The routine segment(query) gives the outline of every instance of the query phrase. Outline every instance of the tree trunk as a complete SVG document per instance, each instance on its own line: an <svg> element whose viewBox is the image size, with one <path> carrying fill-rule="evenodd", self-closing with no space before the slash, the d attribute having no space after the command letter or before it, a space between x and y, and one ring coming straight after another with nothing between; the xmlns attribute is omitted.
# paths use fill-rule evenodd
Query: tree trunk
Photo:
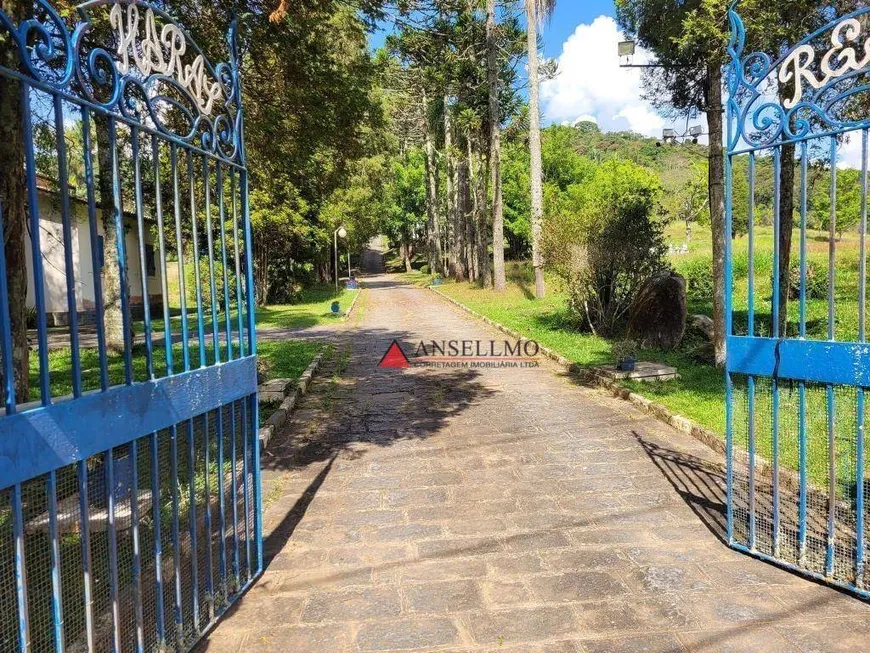
<svg viewBox="0 0 870 653"><path fill-rule="evenodd" d="M26 263L27 229L26 189L24 163L24 144L22 130L21 85L8 77L0 80L0 211L3 221L12 347L11 355L16 403L29 402L29 351L27 335L26 303L28 267ZM0 0L0 8L17 24L30 13L31 3L16 0ZM17 49L8 37L0 41L0 65L15 70L19 69ZM5 403L6 384L0 369L0 396Z"/></svg>
<svg viewBox="0 0 870 653"><path fill-rule="evenodd" d="M464 280L464 268L462 264L462 232L458 198L457 167L454 159L453 144L453 126L449 103L449 95L445 95L444 100L445 154L447 185L447 204L449 232L448 242L449 246L449 274L458 280Z"/></svg>
<svg viewBox="0 0 870 653"><path fill-rule="evenodd" d="M103 319L106 345L109 351L120 353L124 351L124 327L121 298L120 268L118 256L114 190L113 185L115 153L110 144L108 122L105 118L95 116L101 216L103 231L103 266L101 272L104 310Z"/></svg>
<svg viewBox="0 0 870 653"><path fill-rule="evenodd" d="M532 258L535 275L535 297L540 298L545 297L545 289L541 248L543 209L543 183L539 96L539 63L537 37L537 19L534 0L526 0L529 89L529 108L530 126L529 131L531 199Z"/></svg>
<svg viewBox="0 0 870 653"><path fill-rule="evenodd" d="M475 154L475 159L478 163L474 184L474 195L476 227L475 232L475 246L477 257L477 282L482 288L492 284L488 248L489 244L485 206L486 202L486 190L485 175L481 174L480 170L483 159L483 155L479 152ZM480 142L476 141L479 149Z"/></svg>
<svg viewBox="0 0 870 653"><path fill-rule="evenodd" d="M425 146L426 204L428 223L427 238L430 273L442 273L441 232L439 210L437 161L429 115L429 104L425 89L423 95Z"/></svg>
<svg viewBox="0 0 870 653"><path fill-rule="evenodd" d="M401 247L403 260L406 272L410 273L413 271L411 259L411 248L409 244L404 240L403 241Z"/></svg>
<svg viewBox="0 0 870 653"><path fill-rule="evenodd" d="M795 150L795 144L781 145L780 194L779 223L779 278L780 282L779 291L779 330L772 330L774 337L778 334L784 336L786 332L788 313L788 301L790 290L791 244L794 225L794 190L795 168L794 162Z"/></svg>
<svg viewBox="0 0 870 653"><path fill-rule="evenodd" d="M713 269L714 293L713 297L714 347L716 364L720 366L725 364L725 253L726 239L732 236L725 231L725 196L723 130L722 87L721 70L718 64L707 64L707 113L709 137L709 200L713 249Z"/></svg>
<svg viewBox="0 0 870 653"><path fill-rule="evenodd" d="M499 98L498 94L499 88L496 33L496 0L486 0L486 38L489 116L490 128L490 154L489 161L491 178L493 230L493 262L494 290L503 291L506 287L504 255L504 227L501 170L500 160L501 147Z"/></svg>
<svg viewBox="0 0 870 653"><path fill-rule="evenodd" d="M469 197L468 203L469 209L466 221L466 229L467 261L470 281L477 281L479 274L479 258L477 250L479 243L476 233L479 207L477 201L476 185L478 177L475 164L475 155L473 145L472 129L469 129L466 140L467 146L468 168L468 175L469 181L468 185Z"/></svg>
<svg viewBox="0 0 870 653"><path fill-rule="evenodd" d="M461 160L457 166L457 182L456 186L457 192L456 209L456 241L458 254L456 265L456 280L466 280L470 274L468 260L467 223L471 207L470 196L468 161Z"/></svg>

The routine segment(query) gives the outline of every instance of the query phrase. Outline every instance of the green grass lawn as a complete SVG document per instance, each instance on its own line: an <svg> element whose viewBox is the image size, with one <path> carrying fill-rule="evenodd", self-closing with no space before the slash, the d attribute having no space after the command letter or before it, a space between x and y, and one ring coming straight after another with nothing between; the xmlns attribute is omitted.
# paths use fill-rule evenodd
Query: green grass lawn
<svg viewBox="0 0 870 653"><path fill-rule="evenodd" d="M336 291L330 287L317 287L303 292L297 304L257 308L257 328L302 328L336 321L348 309L358 291ZM282 342L258 342L258 355L267 362L270 378L297 378L322 348L322 344L299 340L289 340ZM71 349L63 348L49 352L49 377L52 397L71 395L73 391ZM100 362L97 348L81 348L80 352L82 375L82 389L86 391L100 389ZM138 340L131 353L131 369L133 382L149 380L147 350L143 342L144 324L139 322L134 325ZM108 353L107 360L109 385L124 384L126 376L125 361L122 353ZM167 376L167 353L163 342L153 344L152 366L155 378ZM31 400L40 400L39 357L35 354L30 357ZM184 349L181 343L175 343L171 350L172 368L175 373L185 370ZM200 348L192 343L188 348L189 368L194 369L201 365ZM188 314L188 327L191 339L195 340L198 331L197 316L195 312ZM203 317L207 344L212 340L212 323L210 312ZM203 348L206 365L215 362L215 348L209 344ZM181 334L181 316L174 316L170 322L174 335ZM152 322L152 333L162 335L164 324L161 319ZM332 301L340 301L341 313L337 316L330 311ZM228 360L226 343L220 345L220 361ZM231 313L233 333L237 335L236 313ZM233 346L233 357L238 358L239 348L236 341ZM218 318L223 332L225 313L221 313Z"/></svg>
<svg viewBox="0 0 870 653"><path fill-rule="evenodd" d="M336 291L333 286L317 286L301 292L297 302L292 304L258 307L256 311L257 328L305 328L333 321L342 317L348 309L359 291L343 289ZM211 304L203 308L203 325L207 338L211 335L213 322ZM198 328L197 311L187 306L187 316L189 332L195 337ZM151 326L154 334L162 334L165 326L162 315L152 315ZM180 333L182 328L182 315L175 315L170 318L170 327L173 333ZM226 314L225 305L220 305L217 309L219 329L225 332ZM237 332L238 316L235 306L231 302L230 311L231 328ZM134 332L138 335L144 334L144 322L138 321L134 323ZM340 311L337 315L331 311L331 306L334 301L339 301Z"/></svg>
<svg viewBox="0 0 870 653"><path fill-rule="evenodd" d="M272 305L257 309L256 318L258 328L303 328L331 322L341 318L350 307L359 290L350 290L344 289L337 291L331 286L326 287L322 286L303 291L298 303L286 305ZM340 311L337 315L331 311L331 306L335 300L339 302Z"/></svg>

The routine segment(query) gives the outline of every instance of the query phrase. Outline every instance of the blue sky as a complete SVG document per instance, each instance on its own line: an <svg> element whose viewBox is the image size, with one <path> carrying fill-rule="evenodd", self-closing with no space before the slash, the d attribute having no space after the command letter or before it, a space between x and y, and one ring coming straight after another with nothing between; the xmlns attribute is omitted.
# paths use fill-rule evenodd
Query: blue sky
<svg viewBox="0 0 870 653"><path fill-rule="evenodd" d="M605 131L629 130L650 136L660 136L663 128L673 125L658 115L643 97L640 70L620 68L616 52L617 42L623 38L614 20L615 8L612 0L560 0L552 17L543 28L543 56L557 61L559 73L555 79L543 82L541 90L544 124L555 123L571 124L578 120L593 120ZM385 32L391 28L387 24L384 30L372 35L371 46L375 48L383 44ZM634 61L638 63L648 60L646 53L639 52ZM680 131L686 128L683 120Z"/></svg>
<svg viewBox="0 0 870 653"><path fill-rule="evenodd" d="M580 24L584 23L589 24L600 15L615 16L614 4L612 0L564 0L558 3L552 19L543 28L544 48L544 54L548 57L556 57L561 53L562 45Z"/></svg>

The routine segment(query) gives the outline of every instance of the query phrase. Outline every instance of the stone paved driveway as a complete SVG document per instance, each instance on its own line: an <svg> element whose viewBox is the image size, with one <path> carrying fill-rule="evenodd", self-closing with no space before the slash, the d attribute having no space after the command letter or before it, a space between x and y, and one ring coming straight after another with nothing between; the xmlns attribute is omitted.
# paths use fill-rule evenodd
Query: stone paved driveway
<svg viewBox="0 0 870 653"><path fill-rule="evenodd" d="M394 337L408 347L422 339L503 338L426 290L405 287L384 276L369 278L356 321L352 320L331 366L320 378L287 429L264 454L265 548L268 564L263 576L200 647L200 651L269 651L329 653L345 651L511 651L516 652L705 650L790 651L866 650L870 645L870 607L859 601L729 550L723 543L722 475L714 454L700 444L633 410L629 405L580 387L551 367L527 370L418 369L381 371L376 365Z"/></svg>

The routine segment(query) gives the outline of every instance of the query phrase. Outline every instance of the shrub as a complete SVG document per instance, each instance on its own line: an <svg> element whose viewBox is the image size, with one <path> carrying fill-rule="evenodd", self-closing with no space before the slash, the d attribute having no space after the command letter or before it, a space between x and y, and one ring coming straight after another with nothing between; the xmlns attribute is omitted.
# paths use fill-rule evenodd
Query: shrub
<svg viewBox="0 0 870 653"><path fill-rule="evenodd" d="M429 265L427 264L423 264L420 268L420 272L424 275L429 275L430 271Z"/></svg>
<svg viewBox="0 0 870 653"><path fill-rule="evenodd" d="M199 271L201 283L203 310L207 312L210 310L212 298L210 276L209 261L207 255L199 258ZM185 292L188 309L196 306L197 299L196 288L196 270L194 262L186 261L184 266L185 276ZM224 306L224 280L223 265L221 259L215 259L213 263L215 287L215 293L219 312ZM231 263L227 270L231 303L235 303L236 294L235 271Z"/></svg>
<svg viewBox="0 0 870 653"><path fill-rule="evenodd" d="M570 187L564 198L560 199L546 225L544 244L546 258L556 273L564 279L569 293L569 310L575 323L584 328L589 328L606 336L616 333L624 326L631 301L637 288L651 275L666 268L666 252L659 203L661 188L655 174L638 165L624 160L610 160L598 167L593 174L580 185Z"/></svg>
<svg viewBox="0 0 870 653"><path fill-rule="evenodd" d="M806 295L806 299L825 299L827 296L828 286L827 271L824 266L815 261L808 260L805 279ZM796 300L800 298L800 264L791 267L790 272L790 280L789 295L790 299Z"/></svg>
<svg viewBox="0 0 870 653"><path fill-rule="evenodd" d="M687 297L691 299L700 300L710 300L713 296L714 291L713 264L712 259L700 258L695 258L686 262L683 267L682 272L687 284Z"/></svg>

